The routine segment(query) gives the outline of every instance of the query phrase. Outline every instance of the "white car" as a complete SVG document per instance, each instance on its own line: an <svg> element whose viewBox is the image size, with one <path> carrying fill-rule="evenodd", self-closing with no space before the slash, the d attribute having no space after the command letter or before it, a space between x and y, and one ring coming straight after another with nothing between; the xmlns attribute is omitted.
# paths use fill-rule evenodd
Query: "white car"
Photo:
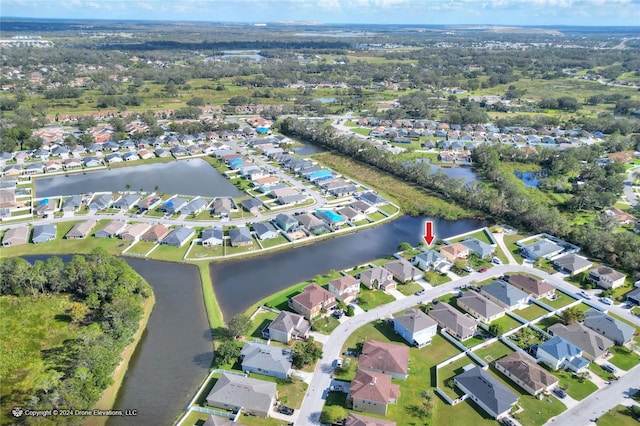
<svg viewBox="0 0 640 426"><path fill-rule="evenodd" d="M602 297L601 299L600 297L600 302L607 305L613 305L613 303L614 303L612 299L606 297Z"/></svg>
<svg viewBox="0 0 640 426"><path fill-rule="evenodd" d="M492 260L493 263L499 265L503 264L502 263L501 259L500 259L497 257L493 257Z"/></svg>

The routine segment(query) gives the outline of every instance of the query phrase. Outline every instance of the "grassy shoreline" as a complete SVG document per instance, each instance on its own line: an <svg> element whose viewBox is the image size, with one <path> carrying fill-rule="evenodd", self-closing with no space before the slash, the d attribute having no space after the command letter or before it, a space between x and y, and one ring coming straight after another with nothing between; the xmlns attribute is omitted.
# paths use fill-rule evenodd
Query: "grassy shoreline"
<svg viewBox="0 0 640 426"><path fill-rule="evenodd" d="M126 347L121 354L121 361L112 374L113 384L106 388L102 393L101 397L95 405L93 409L107 410L113 408L118 394L126 373L128 369L129 363L146 328L150 316L153 310L155 303L155 295L153 293L143 302L143 314L136 332L133 337L133 341ZM93 416L88 418L82 423L87 426L101 426L105 425L109 417L107 416Z"/></svg>

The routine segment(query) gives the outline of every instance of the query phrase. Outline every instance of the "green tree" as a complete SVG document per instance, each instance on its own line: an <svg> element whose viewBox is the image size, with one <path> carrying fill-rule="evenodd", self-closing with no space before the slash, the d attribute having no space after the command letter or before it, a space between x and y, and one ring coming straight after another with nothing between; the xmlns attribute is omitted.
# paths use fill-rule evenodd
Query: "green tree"
<svg viewBox="0 0 640 426"><path fill-rule="evenodd" d="M249 316L245 314L236 314L229 322L228 327L229 331L232 336L241 336L245 334L250 330L251 324Z"/></svg>
<svg viewBox="0 0 640 426"><path fill-rule="evenodd" d="M301 368L305 365L313 364L322 357L322 350L320 346L312 340L314 339L310 337L307 341L303 342L298 342L294 347L294 352L293 361L296 368Z"/></svg>
<svg viewBox="0 0 640 426"><path fill-rule="evenodd" d="M69 309L69 314L72 318L72 322L78 324L82 323L89 311L89 309L84 303L78 302L73 302L71 307Z"/></svg>
<svg viewBox="0 0 640 426"><path fill-rule="evenodd" d="M504 332L504 327L500 324L494 323L489 327L489 331L492 335L497 336L499 336L503 334Z"/></svg>
<svg viewBox="0 0 640 426"><path fill-rule="evenodd" d="M402 242L398 247L398 251L407 251L412 249L413 248L411 244L407 242Z"/></svg>
<svg viewBox="0 0 640 426"><path fill-rule="evenodd" d="M584 319L584 312L580 310L576 307L571 307L562 311L562 317L564 324L568 325L580 322Z"/></svg>
<svg viewBox="0 0 640 426"><path fill-rule="evenodd" d="M228 364L233 364L238 357L240 356L241 348L237 345L235 340L224 340L219 343L218 347L215 352L215 358L217 366Z"/></svg>
<svg viewBox="0 0 640 426"><path fill-rule="evenodd" d="M342 420L346 418L348 414L345 408L341 406L337 405L325 405L321 413L320 418L320 422L324 424L331 424L338 423Z"/></svg>

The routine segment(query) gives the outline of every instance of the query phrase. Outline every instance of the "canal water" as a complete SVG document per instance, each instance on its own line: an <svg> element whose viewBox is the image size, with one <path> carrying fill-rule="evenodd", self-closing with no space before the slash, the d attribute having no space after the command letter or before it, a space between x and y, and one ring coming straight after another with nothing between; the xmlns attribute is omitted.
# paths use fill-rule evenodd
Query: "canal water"
<svg viewBox="0 0 640 426"><path fill-rule="evenodd" d="M339 270L387 256L395 252L399 244L406 241L415 246L422 240L425 218L404 216L396 220L377 227L315 243L310 245L289 249L248 259L211 264L210 271L216 296L226 319L245 310L257 301L273 293L288 287L296 283L308 280L319 274L324 274L332 269ZM473 219L463 219L455 221L429 218L434 221L435 234L439 238L445 238L485 226L486 222Z"/></svg>
<svg viewBox="0 0 640 426"><path fill-rule="evenodd" d="M202 159L195 158L187 160L142 165L89 172L41 178L35 180L36 196L41 197L47 197L109 191L113 192L124 191L128 184L133 192L141 189L148 192L155 191L156 185L159 192L197 196L205 196L209 197L220 196L241 197L245 195L214 168Z"/></svg>

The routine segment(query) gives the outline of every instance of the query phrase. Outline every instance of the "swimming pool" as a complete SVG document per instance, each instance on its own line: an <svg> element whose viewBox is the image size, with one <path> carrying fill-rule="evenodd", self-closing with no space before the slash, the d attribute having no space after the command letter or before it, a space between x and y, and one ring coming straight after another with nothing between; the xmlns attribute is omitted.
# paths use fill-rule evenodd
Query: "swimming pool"
<svg viewBox="0 0 640 426"><path fill-rule="evenodd" d="M326 217L333 223L339 222L344 220L344 218L340 215L332 211L328 210L318 210L315 212Z"/></svg>

